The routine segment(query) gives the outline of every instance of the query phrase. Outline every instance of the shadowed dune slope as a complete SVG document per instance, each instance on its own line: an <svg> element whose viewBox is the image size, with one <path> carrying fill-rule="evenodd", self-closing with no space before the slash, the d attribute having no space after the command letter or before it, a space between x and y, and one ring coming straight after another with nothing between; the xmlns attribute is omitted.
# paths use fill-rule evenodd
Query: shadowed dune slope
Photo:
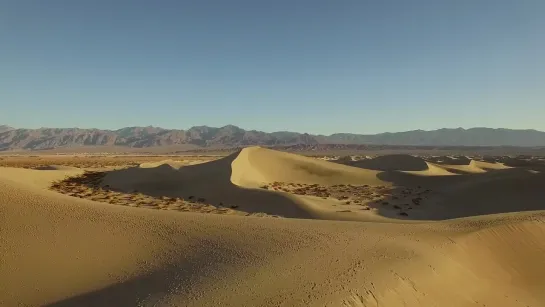
<svg viewBox="0 0 545 307"><path fill-rule="evenodd" d="M388 155L380 156L372 159L368 159L364 160L354 161L351 165L365 169L383 171L423 171L428 169L428 165L423 159L409 155L403 154L396 154L392 155Z"/></svg>
<svg viewBox="0 0 545 307"><path fill-rule="evenodd" d="M59 170L66 171L75 170L79 170L79 168L75 167L60 165L47 165L45 166L41 166L34 169L39 170Z"/></svg>
<svg viewBox="0 0 545 307"><path fill-rule="evenodd" d="M527 169L521 168L508 168L483 171L467 171L449 176L433 176L417 174L421 172L386 172L379 174L380 179L391 182L395 186L406 186L410 187L420 186L431 189L433 193L425 201L425 208L419 208L410 214L411 219L424 220L439 220L490 214L538 210L545 210L545 188L545 174L542 168Z"/></svg>
<svg viewBox="0 0 545 307"><path fill-rule="evenodd" d="M256 306L474 306L541 306L545 305L542 261L544 254L544 212L519 213L422 224L396 224L260 218L181 213L116 206L74 198L45 190L46 184L67 174L60 171L19 170L0 168L0 305L5 306Z"/></svg>

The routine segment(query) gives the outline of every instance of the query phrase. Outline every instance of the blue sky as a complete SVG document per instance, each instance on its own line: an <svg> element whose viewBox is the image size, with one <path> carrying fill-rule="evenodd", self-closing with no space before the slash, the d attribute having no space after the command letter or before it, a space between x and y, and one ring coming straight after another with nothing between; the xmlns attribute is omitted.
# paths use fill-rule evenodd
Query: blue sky
<svg viewBox="0 0 545 307"><path fill-rule="evenodd" d="M187 128L194 125L220 126L234 124L244 128L267 131L286 130L316 133L351 132L360 133L479 126L545 130L545 0L493 0L363 1L286 0L268 1L251 0L156 1L0 0L0 123L20 127L83 127L114 128L151 125L169 128Z"/></svg>

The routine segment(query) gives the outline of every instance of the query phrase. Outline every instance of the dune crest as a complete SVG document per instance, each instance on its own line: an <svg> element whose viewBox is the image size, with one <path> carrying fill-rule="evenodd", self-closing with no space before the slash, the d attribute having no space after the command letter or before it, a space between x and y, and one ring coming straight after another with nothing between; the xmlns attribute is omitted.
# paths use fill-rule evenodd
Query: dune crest
<svg viewBox="0 0 545 307"><path fill-rule="evenodd" d="M424 170L418 171L403 171L404 173L416 175L421 176L447 176L458 175L455 173L451 172L446 168L442 165L437 164L429 162L425 162L426 166L428 167Z"/></svg>
<svg viewBox="0 0 545 307"><path fill-rule="evenodd" d="M246 187L257 187L263 183L280 182L286 182L316 184L332 185L337 184L352 184L385 185L387 183L377 178L378 171L361 169L356 168L335 163L259 147L249 147L241 150L231 164L232 168L232 172L231 181L238 185Z"/></svg>
<svg viewBox="0 0 545 307"><path fill-rule="evenodd" d="M451 172L460 173L465 174L463 173L474 174L484 173L488 171L487 170L478 166L480 165L474 160L470 160L468 164L442 164L439 166Z"/></svg>
<svg viewBox="0 0 545 307"><path fill-rule="evenodd" d="M138 168L155 168L159 167L163 165L167 165L175 169L179 169L179 168L184 166L185 165L184 163L180 161L176 161L169 159L170 160L166 160L155 162L147 162L139 164Z"/></svg>

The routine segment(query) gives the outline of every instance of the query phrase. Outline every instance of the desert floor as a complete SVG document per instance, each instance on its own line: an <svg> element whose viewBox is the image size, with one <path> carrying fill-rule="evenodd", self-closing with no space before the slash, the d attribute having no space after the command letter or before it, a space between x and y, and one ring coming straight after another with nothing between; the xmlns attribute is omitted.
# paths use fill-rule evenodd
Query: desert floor
<svg viewBox="0 0 545 307"><path fill-rule="evenodd" d="M0 157L0 306L517 306L545 306L545 166L541 163L522 163L520 167L471 159L456 161L445 159L432 161L406 155L392 155L341 164L252 146L224 158L198 157Z"/></svg>

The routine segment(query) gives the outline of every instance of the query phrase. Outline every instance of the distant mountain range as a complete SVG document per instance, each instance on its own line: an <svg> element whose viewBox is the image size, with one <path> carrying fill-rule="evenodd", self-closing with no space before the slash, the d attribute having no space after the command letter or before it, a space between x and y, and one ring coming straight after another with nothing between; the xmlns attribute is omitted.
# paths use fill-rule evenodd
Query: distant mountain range
<svg viewBox="0 0 545 307"><path fill-rule="evenodd" d="M186 144L206 148L214 148L237 147L253 145L272 146L301 144L305 145L328 144L406 145L411 146L509 146L532 147L545 146L545 132L534 130L495 129L490 128L452 129L441 129L429 131L419 130L391 133L372 134L368 135L360 134L338 133L327 136L283 131L269 133L252 130L245 130L235 126L229 125L219 128L204 126L196 126L186 130L166 129L155 127L129 127L115 130L64 128L17 129L0 124L0 151L23 150L40 150L89 146L118 146L134 148L180 145Z"/></svg>

